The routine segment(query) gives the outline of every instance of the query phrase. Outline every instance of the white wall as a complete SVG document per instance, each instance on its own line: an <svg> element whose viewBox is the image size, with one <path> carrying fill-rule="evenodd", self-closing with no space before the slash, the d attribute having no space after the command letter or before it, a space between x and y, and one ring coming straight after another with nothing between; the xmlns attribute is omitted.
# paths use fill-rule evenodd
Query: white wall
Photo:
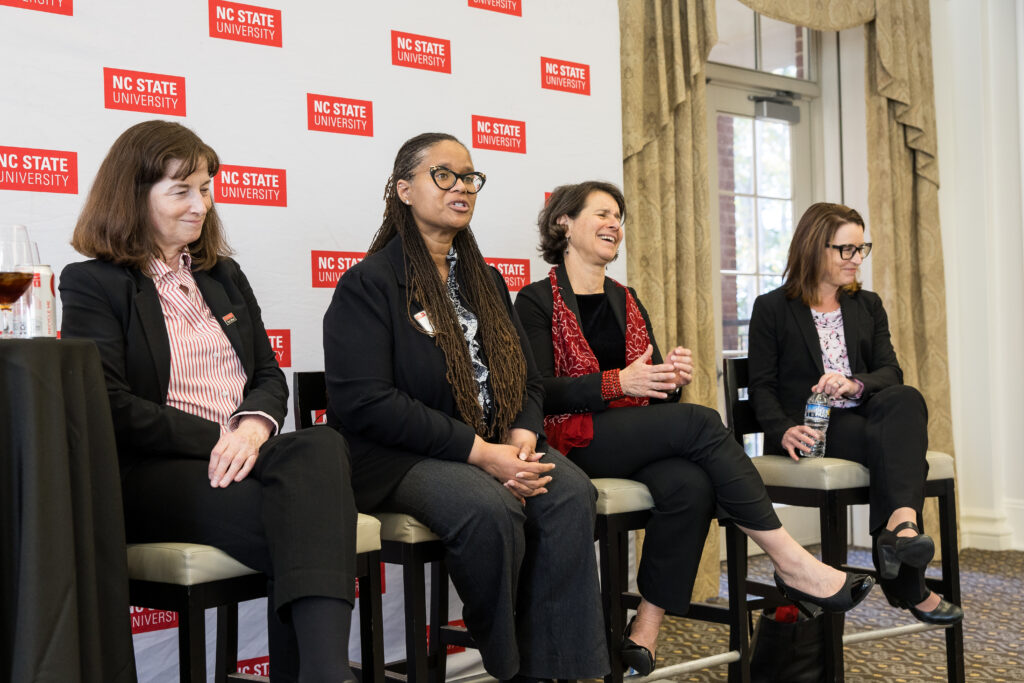
<svg viewBox="0 0 1024 683"><path fill-rule="evenodd" d="M1024 382L1024 245L1022 223L1020 88L1018 80L1024 43L1021 4L1002 0L932 0L931 13L941 186L939 196L946 278L951 392L961 518L962 546L991 549L1024 548L1024 463L1019 452L1024 411L1021 399Z"/></svg>

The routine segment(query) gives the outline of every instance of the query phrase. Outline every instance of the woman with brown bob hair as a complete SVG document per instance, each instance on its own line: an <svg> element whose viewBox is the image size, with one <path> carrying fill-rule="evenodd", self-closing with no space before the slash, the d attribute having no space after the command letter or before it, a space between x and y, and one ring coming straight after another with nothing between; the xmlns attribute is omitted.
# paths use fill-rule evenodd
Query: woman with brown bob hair
<svg viewBox="0 0 1024 683"><path fill-rule="evenodd" d="M354 591L356 520L345 442L334 431L320 428L281 435L287 402L287 386L261 319L261 312L247 280L230 253L212 202L211 182L220 165L215 151L178 122L150 121L132 126L116 140L97 173L71 243L92 260L68 265L60 276L63 336L94 339L102 358L117 443L128 542L188 542L212 545L269 577L268 613L271 678L276 681L320 682L354 679L348 668L347 644Z"/></svg>
<svg viewBox="0 0 1024 683"><path fill-rule="evenodd" d="M411 513L443 540L450 576L463 603L463 618L489 674L502 680L597 678L608 671L593 543L596 491L582 471L559 456L543 439L542 388L502 275L484 261L470 225L485 175L475 169L469 152L453 135L427 132L407 140L399 150L385 188L383 218L365 259L342 275L324 319L324 353L329 404L327 418L350 442L357 503L360 510Z"/></svg>
<svg viewBox="0 0 1024 683"><path fill-rule="evenodd" d="M864 240L865 224L858 212L841 204L817 203L808 208L798 223L790 245L783 286L755 299L749 330L750 399L765 435L765 453L787 453L795 460L811 451L812 446L826 435L804 425L804 408L810 393L825 392L832 406L824 455L860 462L870 470L870 529L874 538L873 557L884 593L892 605L907 609L920 621L948 626L962 619L962 609L927 589L923 574L934 553L934 542L918 528L927 473L927 409L921 393L905 384L890 338L886 312L878 295L862 288L856 276L872 245Z"/></svg>
<svg viewBox="0 0 1024 683"><path fill-rule="evenodd" d="M771 556L776 566L776 582L788 596L833 611L847 611L866 596L874 582L866 575L845 574L817 561L782 528L755 467L724 426L717 412L702 406L679 402L681 387L691 381L693 365L690 350L676 346L663 362L646 312L634 291L605 276L605 267L615 259L624 237L625 200L617 187L608 183L592 181L555 188L538 219L543 257L554 265L547 278L523 288L515 301L544 383L544 427L549 441L591 477L623 477L647 484L654 502L637 579L642 599L636 616L627 627L621 645L622 661L646 676L655 667L654 646L664 613L686 614L709 523L716 514L730 518Z"/></svg>

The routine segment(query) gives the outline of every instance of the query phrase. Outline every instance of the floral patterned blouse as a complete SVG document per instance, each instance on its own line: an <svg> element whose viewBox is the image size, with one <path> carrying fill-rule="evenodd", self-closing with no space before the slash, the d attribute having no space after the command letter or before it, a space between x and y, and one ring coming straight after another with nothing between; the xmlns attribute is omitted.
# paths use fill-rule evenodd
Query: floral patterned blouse
<svg viewBox="0 0 1024 683"><path fill-rule="evenodd" d="M822 352L822 359L825 373L837 373L849 378L852 374L845 339L841 308L828 312L811 311L817 331ZM860 399L844 398L831 401L832 408L850 408L860 404Z"/></svg>

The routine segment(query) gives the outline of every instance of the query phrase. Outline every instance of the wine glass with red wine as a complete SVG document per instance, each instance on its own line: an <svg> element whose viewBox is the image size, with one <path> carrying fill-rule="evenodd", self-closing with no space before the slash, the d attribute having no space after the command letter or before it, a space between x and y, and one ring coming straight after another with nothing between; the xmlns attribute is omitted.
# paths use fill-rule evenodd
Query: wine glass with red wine
<svg viewBox="0 0 1024 683"><path fill-rule="evenodd" d="M13 337L13 329L11 317L11 307L30 286L33 276L34 258L25 226L0 226L0 339Z"/></svg>

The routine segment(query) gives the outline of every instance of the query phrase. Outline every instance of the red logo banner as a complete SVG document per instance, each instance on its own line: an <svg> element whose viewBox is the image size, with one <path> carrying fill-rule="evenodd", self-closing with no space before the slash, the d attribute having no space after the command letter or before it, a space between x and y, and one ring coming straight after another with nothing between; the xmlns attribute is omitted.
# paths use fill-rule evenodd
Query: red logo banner
<svg viewBox="0 0 1024 683"><path fill-rule="evenodd" d="M541 84L542 88L590 96L590 65L549 58L541 57Z"/></svg>
<svg viewBox="0 0 1024 683"><path fill-rule="evenodd" d="M472 147L477 148L526 154L526 122L484 116L472 115L472 126L473 138Z"/></svg>
<svg viewBox="0 0 1024 683"><path fill-rule="evenodd" d="M451 44L449 40L391 30L391 38L392 60L393 65L451 74Z"/></svg>
<svg viewBox="0 0 1024 683"><path fill-rule="evenodd" d="M178 628L178 613L171 611L150 609L132 606L130 610L132 634L137 634L174 628Z"/></svg>
<svg viewBox="0 0 1024 683"><path fill-rule="evenodd" d="M307 106L308 128L310 130L365 136L373 136L373 101L359 100L307 93Z"/></svg>
<svg viewBox="0 0 1024 683"><path fill-rule="evenodd" d="M381 586L381 591L382 595L386 594L386 579L385 562L380 563L379 571ZM360 598L360 593L359 578L356 578L355 597ZM322 422L316 422L313 424L326 424L326 419ZM321 411L325 413L327 411Z"/></svg>
<svg viewBox="0 0 1024 683"><path fill-rule="evenodd" d="M312 288L333 288L348 269L361 261L365 256L365 252L320 251L314 250L311 253L312 279Z"/></svg>
<svg viewBox="0 0 1024 683"><path fill-rule="evenodd" d="M77 152L0 146L0 190L18 190L38 192L77 194L78 186Z"/></svg>
<svg viewBox="0 0 1024 683"><path fill-rule="evenodd" d="M282 169L230 165L222 164L214 184L214 197L216 202L223 203L285 207L287 203L286 170Z"/></svg>
<svg viewBox="0 0 1024 683"><path fill-rule="evenodd" d="M209 0L209 29L211 37L276 47L282 47L281 10L231 2L224 0Z"/></svg>
<svg viewBox="0 0 1024 683"><path fill-rule="evenodd" d="M274 351L278 365L283 368L291 367L291 329L267 329L266 331L271 347Z"/></svg>
<svg viewBox="0 0 1024 683"><path fill-rule="evenodd" d="M243 660L238 660L237 665L237 673L247 675L269 677L269 655Z"/></svg>
<svg viewBox="0 0 1024 683"><path fill-rule="evenodd" d="M111 68L104 67L104 86L105 108L111 109L181 116L186 116L185 77Z"/></svg>
<svg viewBox="0 0 1024 683"><path fill-rule="evenodd" d="M73 0L0 0L0 6L8 6L45 12L69 16L73 16Z"/></svg>
<svg viewBox="0 0 1024 683"><path fill-rule="evenodd" d="M483 9L506 14L522 17L522 0L468 0L468 6L474 8Z"/></svg>
<svg viewBox="0 0 1024 683"><path fill-rule="evenodd" d="M496 268L504 278L507 286L510 292L517 292L524 287L530 282L530 261L526 259L504 258L496 258L492 257L484 259L486 263Z"/></svg>

